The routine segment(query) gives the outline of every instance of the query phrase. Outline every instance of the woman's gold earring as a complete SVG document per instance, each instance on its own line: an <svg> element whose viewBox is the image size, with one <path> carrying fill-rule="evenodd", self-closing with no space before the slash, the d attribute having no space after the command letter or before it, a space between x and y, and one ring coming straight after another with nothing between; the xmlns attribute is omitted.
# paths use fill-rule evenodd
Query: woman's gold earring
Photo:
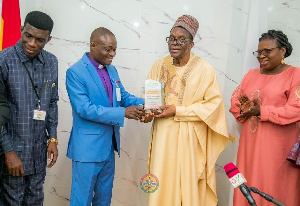
<svg viewBox="0 0 300 206"><path fill-rule="evenodd" d="M282 58L281 63L282 64L286 63L284 62L284 58Z"/></svg>

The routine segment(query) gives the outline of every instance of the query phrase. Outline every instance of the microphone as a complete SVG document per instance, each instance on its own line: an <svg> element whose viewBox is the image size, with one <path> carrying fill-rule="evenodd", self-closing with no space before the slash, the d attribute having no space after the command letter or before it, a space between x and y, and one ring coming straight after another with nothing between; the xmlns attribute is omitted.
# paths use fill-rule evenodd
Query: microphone
<svg viewBox="0 0 300 206"><path fill-rule="evenodd" d="M252 206L256 206L256 203L251 194L251 193L250 189L243 183L247 182L243 175L239 172L238 168L232 163L229 163L224 166L224 168L226 173L229 179L229 180L233 186L235 188L239 187L240 190L247 200L250 205Z"/></svg>

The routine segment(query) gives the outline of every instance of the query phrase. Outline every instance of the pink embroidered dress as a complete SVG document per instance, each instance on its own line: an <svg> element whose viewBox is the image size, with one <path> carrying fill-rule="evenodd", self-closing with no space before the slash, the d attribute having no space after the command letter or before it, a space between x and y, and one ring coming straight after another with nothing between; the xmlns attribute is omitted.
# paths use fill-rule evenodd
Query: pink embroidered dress
<svg viewBox="0 0 300 206"><path fill-rule="evenodd" d="M242 130L240 136L237 160L237 167L247 180L247 185L256 188L282 202L288 206L300 206L300 169L292 165L287 159L298 137L298 130L296 122L300 120L300 68L290 67L279 74L271 75L261 74L259 69L250 70L244 77L241 83L232 95L230 112L236 117L240 114L240 109L235 104L239 102L237 97L241 94L245 94L252 99L257 98L261 104L261 117L252 117L242 122L237 121L242 124ZM244 206L249 205L244 197L238 189L235 189L234 196L234 206ZM274 204L269 202L257 194L251 193L258 206L273 206Z"/></svg>

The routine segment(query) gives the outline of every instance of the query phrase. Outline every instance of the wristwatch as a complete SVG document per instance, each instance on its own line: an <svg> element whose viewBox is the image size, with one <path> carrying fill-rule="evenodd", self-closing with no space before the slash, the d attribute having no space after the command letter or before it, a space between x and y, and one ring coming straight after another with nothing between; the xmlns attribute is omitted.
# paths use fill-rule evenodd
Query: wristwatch
<svg viewBox="0 0 300 206"><path fill-rule="evenodd" d="M57 143L55 144L58 145L58 139L56 138L50 138L48 141L48 144L51 142Z"/></svg>

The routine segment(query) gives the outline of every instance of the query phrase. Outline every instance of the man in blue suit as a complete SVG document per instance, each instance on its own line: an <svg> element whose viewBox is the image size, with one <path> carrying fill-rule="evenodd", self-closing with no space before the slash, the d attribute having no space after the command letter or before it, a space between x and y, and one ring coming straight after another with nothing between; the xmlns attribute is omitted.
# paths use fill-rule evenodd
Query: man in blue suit
<svg viewBox="0 0 300 206"><path fill-rule="evenodd" d="M67 155L72 161L72 173L71 206L96 205L106 206L110 205L115 168L114 149L120 156L120 128L124 123L124 117L138 120L143 118L144 110L139 105L144 104L144 100L127 93L121 82L116 69L111 63L116 54L117 44L114 34L109 30L101 26L93 31L90 38L90 52L84 54L82 58L67 70L66 79L66 85L68 94L72 105L73 125L67 151Z"/></svg>

